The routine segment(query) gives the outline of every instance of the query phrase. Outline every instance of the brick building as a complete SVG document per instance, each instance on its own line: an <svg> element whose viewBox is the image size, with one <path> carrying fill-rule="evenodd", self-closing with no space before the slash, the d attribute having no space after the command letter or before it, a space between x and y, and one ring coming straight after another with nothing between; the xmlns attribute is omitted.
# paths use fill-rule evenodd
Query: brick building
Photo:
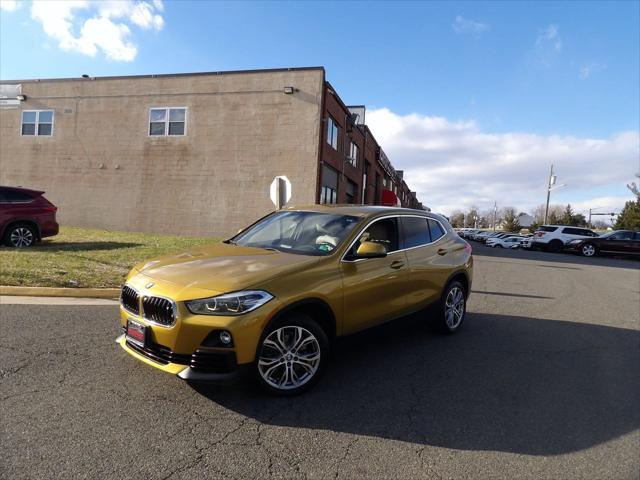
<svg viewBox="0 0 640 480"><path fill-rule="evenodd" d="M0 184L42 189L59 208L59 221L64 224L136 231L222 236L230 234L274 209L269 197L269 187L275 176L286 176L292 184L291 204L336 203L381 204L386 190L395 192L403 207L422 208L400 172L395 170L365 123L365 108L346 106L328 82L322 67L269 70L89 78L0 81L0 152Z"/></svg>

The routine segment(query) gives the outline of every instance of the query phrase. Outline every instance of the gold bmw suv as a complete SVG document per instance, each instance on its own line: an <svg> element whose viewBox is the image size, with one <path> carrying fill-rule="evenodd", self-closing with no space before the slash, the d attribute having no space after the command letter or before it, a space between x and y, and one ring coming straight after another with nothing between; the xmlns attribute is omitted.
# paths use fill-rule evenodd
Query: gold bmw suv
<svg viewBox="0 0 640 480"><path fill-rule="evenodd" d="M442 331L453 334L462 328L472 277L471 247L455 233L444 217L411 209L363 206L313 206L308 208L290 208L269 214L225 242L136 265L129 274L121 292L120 319L123 332L117 341L127 353L149 365L192 381L218 381L232 378L241 370L248 369L265 389L278 394L293 394L308 389L318 381L327 364L332 340L414 312L424 311L425 320L435 321Z"/></svg>

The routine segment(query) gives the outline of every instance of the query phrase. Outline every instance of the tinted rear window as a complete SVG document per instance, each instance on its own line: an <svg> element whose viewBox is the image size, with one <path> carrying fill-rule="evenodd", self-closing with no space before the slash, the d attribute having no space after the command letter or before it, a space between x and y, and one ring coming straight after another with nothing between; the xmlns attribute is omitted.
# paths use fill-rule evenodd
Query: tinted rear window
<svg viewBox="0 0 640 480"><path fill-rule="evenodd" d="M0 197L3 197L4 201L10 203L20 203L31 202L34 198L30 195L24 192L13 190L4 189L0 193Z"/></svg>
<svg viewBox="0 0 640 480"><path fill-rule="evenodd" d="M557 227L543 226L542 226L538 228L539 231L548 232L553 232L557 230Z"/></svg>
<svg viewBox="0 0 640 480"><path fill-rule="evenodd" d="M434 220L430 219L428 219L429 231L430 231L431 241L434 242L438 239L443 236L445 232L443 230L439 223Z"/></svg>

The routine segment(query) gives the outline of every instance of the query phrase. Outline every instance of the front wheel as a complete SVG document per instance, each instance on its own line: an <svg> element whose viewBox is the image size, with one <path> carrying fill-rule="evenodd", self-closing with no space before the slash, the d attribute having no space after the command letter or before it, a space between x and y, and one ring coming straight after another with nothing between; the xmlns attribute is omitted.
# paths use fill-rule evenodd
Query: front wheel
<svg viewBox="0 0 640 480"><path fill-rule="evenodd" d="M447 285L443 292L438 308L435 326L442 332L450 334L456 333L462 328L466 311L466 290L463 284L458 281L453 281Z"/></svg>
<svg viewBox="0 0 640 480"><path fill-rule="evenodd" d="M311 388L319 379L328 361L329 345L326 333L313 319L306 315L292 315L268 327L259 344L255 363L258 382L266 391L279 395L295 395Z"/></svg>
<svg viewBox="0 0 640 480"><path fill-rule="evenodd" d="M596 246L591 243L585 243L580 249L581 254L586 257L590 257L594 256L597 252L596 251Z"/></svg>
<svg viewBox="0 0 640 480"><path fill-rule="evenodd" d="M503 248L502 245L498 244L496 244L495 243L494 248Z"/></svg>

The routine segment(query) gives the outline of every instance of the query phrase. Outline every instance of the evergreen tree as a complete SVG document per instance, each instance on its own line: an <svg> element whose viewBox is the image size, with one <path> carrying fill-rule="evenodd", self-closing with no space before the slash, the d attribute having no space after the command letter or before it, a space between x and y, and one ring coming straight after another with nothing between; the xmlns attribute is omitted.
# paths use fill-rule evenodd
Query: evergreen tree
<svg viewBox="0 0 640 480"><path fill-rule="evenodd" d="M572 209L570 204L568 204L565 209L563 213L562 217L559 222L563 225L571 226L574 225L574 213Z"/></svg>
<svg viewBox="0 0 640 480"><path fill-rule="evenodd" d="M640 231L640 198L637 200L627 202L619 215L614 227L616 229Z"/></svg>
<svg viewBox="0 0 640 480"><path fill-rule="evenodd" d="M507 208L504 212L504 216L503 229L509 232L518 232L520 229L520 225L516 216L515 210L511 208Z"/></svg>

